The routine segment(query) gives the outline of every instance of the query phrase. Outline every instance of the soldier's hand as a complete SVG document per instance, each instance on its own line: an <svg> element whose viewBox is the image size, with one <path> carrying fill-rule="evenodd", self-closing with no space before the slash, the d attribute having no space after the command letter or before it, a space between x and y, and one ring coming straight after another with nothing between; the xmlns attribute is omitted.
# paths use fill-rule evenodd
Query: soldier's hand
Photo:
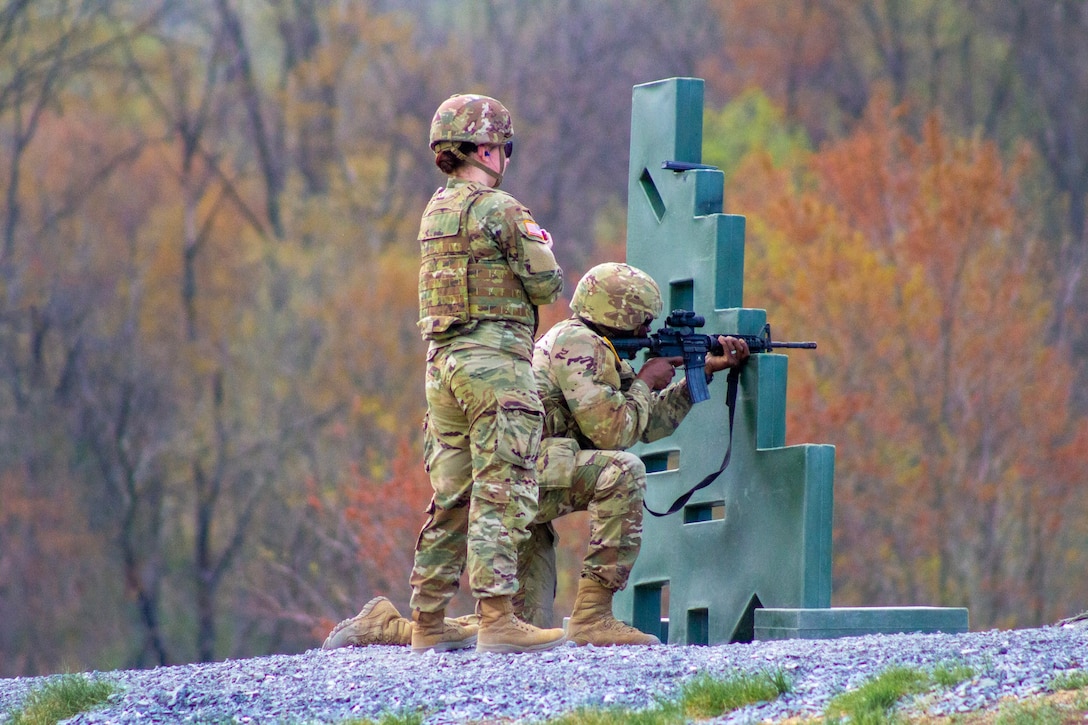
<svg viewBox="0 0 1088 725"><path fill-rule="evenodd" d="M718 342L722 345L723 354L719 355L707 354L705 368L708 373L714 373L728 368L739 367L749 358L750 352L746 342L742 339L726 336L718 336Z"/></svg>
<svg viewBox="0 0 1088 725"><path fill-rule="evenodd" d="M654 391L661 390L668 386L674 377L676 368L683 365L683 356L673 357L656 357L648 359L638 373L636 377L644 381Z"/></svg>

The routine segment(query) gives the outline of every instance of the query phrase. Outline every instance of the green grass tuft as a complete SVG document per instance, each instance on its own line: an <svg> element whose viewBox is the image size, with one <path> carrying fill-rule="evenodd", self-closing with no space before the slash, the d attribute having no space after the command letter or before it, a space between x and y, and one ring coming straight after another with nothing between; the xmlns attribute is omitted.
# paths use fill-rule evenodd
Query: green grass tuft
<svg viewBox="0 0 1088 725"><path fill-rule="evenodd" d="M1088 671L1084 670L1071 670L1060 673L1054 677L1049 685L1049 689L1053 692L1068 690L1079 690L1088 687Z"/></svg>
<svg viewBox="0 0 1088 725"><path fill-rule="evenodd" d="M930 676L922 670L905 667L891 667L858 688L841 694L832 699L827 708L827 714L830 719L848 718L852 725L865 725L895 721L891 714L894 708L903 697L925 691L930 685Z"/></svg>
<svg viewBox="0 0 1088 725"><path fill-rule="evenodd" d="M722 680L704 673L686 683L675 701L661 700L656 707L639 711L632 711L619 708L603 709L583 708L548 721L548 725L677 725L695 720L711 719L752 704L772 700L791 689L791 683L782 671L758 674L739 674Z"/></svg>
<svg viewBox="0 0 1088 725"><path fill-rule="evenodd" d="M27 696L21 708L11 713L10 725L52 725L81 713L92 709L107 702L110 696L120 691L119 686L104 680L90 679L82 675L64 675L49 681L40 688L31 691Z"/></svg>
<svg viewBox="0 0 1088 725"><path fill-rule="evenodd" d="M952 687L972 678L977 674L973 667L962 664L955 664L941 663L933 670L933 680L940 686L946 688Z"/></svg>
<svg viewBox="0 0 1088 725"><path fill-rule="evenodd" d="M791 685L781 670L770 673L754 674L741 674L722 680L703 674L688 682L681 691L679 704L685 715L695 718L706 719L714 718L754 703L770 701L789 691Z"/></svg>

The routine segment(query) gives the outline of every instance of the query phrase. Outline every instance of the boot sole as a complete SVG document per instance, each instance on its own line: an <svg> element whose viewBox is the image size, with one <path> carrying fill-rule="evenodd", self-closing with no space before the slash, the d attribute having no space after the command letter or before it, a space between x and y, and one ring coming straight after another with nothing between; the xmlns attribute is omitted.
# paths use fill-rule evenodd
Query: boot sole
<svg viewBox="0 0 1088 725"><path fill-rule="evenodd" d="M413 646L411 649L413 653L421 654L428 651L442 652L453 651L470 648L477 645L477 638L475 634L463 640L452 642L441 642L431 646L417 648Z"/></svg>
<svg viewBox="0 0 1088 725"><path fill-rule="evenodd" d="M334 638L344 629L354 622L369 616L378 605L389 600L383 596L376 596L366 603L359 613L353 617L343 620L336 625L322 644L322 649L333 649L351 646L366 646L376 644L401 644L396 642L383 641L379 638L368 638L370 641L353 641L350 637L339 644L333 645ZM390 607L396 615L400 616L398 611L390 603Z"/></svg>
<svg viewBox="0 0 1088 725"><path fill-rule="evenodd" d="M476 649L477 652L506 654L513 653L536 652L546 651L557 647L568 642L567 638L564 636L557 641L528 646L498 643L494 644L484 644L477 642Z"/></svg>
<svg viewBox="0 0 1088 725"><path fill-rule="evenodd" d="M571 640L575 645L580 647L590 645L597 647L620 646L652 646L661 644L660 640L636 642L630 641L594 641L593 639L579 638L572 638Z"/></svg>

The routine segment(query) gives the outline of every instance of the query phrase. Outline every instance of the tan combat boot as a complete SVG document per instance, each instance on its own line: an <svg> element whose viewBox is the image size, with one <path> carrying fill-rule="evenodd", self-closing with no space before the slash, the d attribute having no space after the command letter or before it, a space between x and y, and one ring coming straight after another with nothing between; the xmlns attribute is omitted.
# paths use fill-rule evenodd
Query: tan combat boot
<svg viewBox="0 0 1088 725"><path fill-rule="evenodd" d="M528 624L514 616L511 597L505 596L479 600L480 625L476 647L477 652L511 653L543 651L551 649L564 643L566 638L562 629L541 629Z"/></svg>
<svg viewBox="0 0 1088 725"><path fill-rule="evenodd" d="M410 645L412 638L412 622L401 616L393 604L385 597L379 596L369 601L356 616L345 620L336 625L322 645L322 649L331 649L348 646L384 645Z"/></svg>
<svg viewBox="0 0 1088 725"><path fill-rule="evenodd" d="M476 644L478 627L473 624L462 624L457 621L445 618L443 609L437 612L423 612L416 609L413 614L414 625L412 629L411 644L413 652L420 653L431 650L441 652L469 648Z"/></svg>
<svg viewBox="0 0 1088 725"><path fill-rule="evenodd" d="M572 613L567 624L567 637L579 646L589 644L597 646L626 645L644 645L661 644L657 637L642 632L614 618L612 611L613 591L593 580L581 577Z"/></svg>
<svg viewBox="0 0 1088 725"><path fill-rule="evenodd" d="M479 615L475 614L471 614L447 619L447 621L456 625L470 627L475 633L479 628Z"/></svg>

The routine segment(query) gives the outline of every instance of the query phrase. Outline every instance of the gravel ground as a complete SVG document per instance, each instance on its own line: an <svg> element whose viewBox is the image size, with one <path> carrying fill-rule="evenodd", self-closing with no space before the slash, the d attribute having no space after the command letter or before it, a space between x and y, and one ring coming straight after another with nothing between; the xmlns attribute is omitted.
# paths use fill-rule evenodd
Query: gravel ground
<svg viewBox="0 0 1088 725"><path fill-rule="evenodd" d="M949 689L932 692L905 705L908 712L944 715L996 708L1003 698L1022 698L1045 693L1056 673L1088 669L1088 621L1032 629L1000 630L953 635L875 635L827 640L793 640L712 646L670 646L601 648L566 645L546 653L509 655L477 654L471 650L452 653L415 655L406 648L373 646L180 666L87 674L116 682L124 689L104 708L72 718L68 723L304 723L333 722L425 708L428 723L537 723L584 706L638 709L654 706L658 698L673 698L686 681L702 671L718 677L783 669L793 690L774 702L755 705L711 721L717 723L775 722L794 716L820 716L831 698L896 664L931 669L939 665L970 665L975 677ZM42 685L46 678L0 678L0 724L31 688Z"/></svg>

